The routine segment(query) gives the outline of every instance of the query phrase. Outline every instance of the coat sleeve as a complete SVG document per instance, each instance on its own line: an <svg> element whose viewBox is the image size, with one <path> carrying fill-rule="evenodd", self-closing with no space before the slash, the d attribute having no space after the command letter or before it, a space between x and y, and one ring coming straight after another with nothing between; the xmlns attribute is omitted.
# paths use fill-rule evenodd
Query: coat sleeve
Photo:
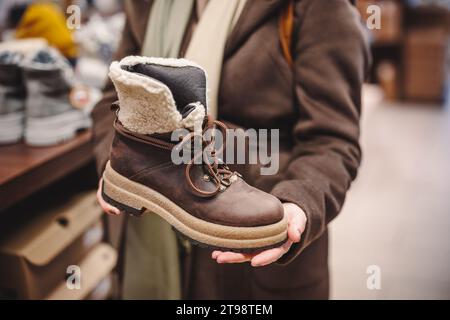
<svg viewBox="0 0 450 320"><path fill-rule="evenodd" d="M329 222L336 217L342 207L346 193L356 176L361 157L359 142L359 120L361 108L361 89L370 58L366 41L357 12L347 0L333 0L321 1L299 1L295 8L295 15L300 18L293 43L296 105L300 119L293 128L294 145L291 159L281 182L275 185L271 192L283 202L292 202L303 209L307 217L306 228L299 243L292 246L289 252L284 255L279 263L284 264L290 262L305 248L325 231Z"/></svg>
<svg viewBox="0 0 450 320"><path fill-rule="evenodd" d="M112 142L113 134L112 123L113 125L114 116L110 109L112 103L117 100L117 94L109 77L103 91L103 96L99 103L95 107L92 114L94 124L93 128L94 150L94 154L96 161L96 166L98 174L100 177L109 158L110 148ZM137 54L140 52L140 48L134 36L130 26L130 16L126 10L126 16L127 16L120 43L117 52L115 53L114 60L119 60L124 57L130 55Z"/></svg>

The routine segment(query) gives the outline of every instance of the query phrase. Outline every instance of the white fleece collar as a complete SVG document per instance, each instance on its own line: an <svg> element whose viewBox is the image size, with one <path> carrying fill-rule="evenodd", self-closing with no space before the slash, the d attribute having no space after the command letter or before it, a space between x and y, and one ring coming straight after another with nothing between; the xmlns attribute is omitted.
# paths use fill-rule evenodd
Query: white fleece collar
<svg viewBox="0 0 450 320"><path fill-rule="evenodd" d="M118 95L120 107L118 117L122 124L129 130L142 134L164 133L173 131L180 128L193 129L195 124L202 123L204 119L206 108L199 102L193 101L194 108L184 120L177 108L174 98L169 88L163 83L153 78L143 75L122 69L122 66L132 66L138 64L152 64L175 67L194 66L203 69L195 63L185 59L133 56L124 57L120 62L115 61L111 64L109 75L114 84Z"/></svg>

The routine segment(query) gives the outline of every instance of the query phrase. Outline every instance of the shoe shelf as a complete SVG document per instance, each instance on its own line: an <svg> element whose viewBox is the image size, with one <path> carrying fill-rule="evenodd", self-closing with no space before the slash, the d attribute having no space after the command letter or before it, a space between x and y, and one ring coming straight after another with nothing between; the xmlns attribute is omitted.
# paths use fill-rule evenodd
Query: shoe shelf
<svg viewBox="0 0 450 320"><path fill-rule="evenodd" d="M35 192L47 186L61 178L78 169L93 159L93 152L92 133L89 129L80 133L73 139L62 144L50 147L32 147L28 146L23 142L4 146L0 146L0 214L5 209L29 196Z"/></svg>

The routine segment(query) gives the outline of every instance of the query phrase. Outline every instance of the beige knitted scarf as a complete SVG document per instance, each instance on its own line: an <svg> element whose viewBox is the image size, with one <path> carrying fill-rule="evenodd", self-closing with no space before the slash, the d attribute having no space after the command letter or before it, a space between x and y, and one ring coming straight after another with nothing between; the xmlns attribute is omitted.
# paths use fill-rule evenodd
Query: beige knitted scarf
<svg viewBox="0 0 450 320"><path fill-rule="evenodd" d="M184 58L191 60L203 67L208 76L208 112L212 117L217 118L217 112L218 97L224 50L227 38L235 25L245 5L246 0L209 0L195 30ZM141 55L163 57L178 57L185 29L188 24L194 4L194 0L155 0L151 11Z"/></svg>
<svg viewBox="0 0 450 320"><path fill-rule="evenodd" d="M125 272L123 282L123 298L128 299L179 299L181 295L181 284L179 256L177 239L169 224L155 214L145 214L140 218L132 218L128 219L125 253ZM200 18L188 47L185 57L195 62L203 67L207 73L209 90L207 107L210 115L217 118L217 109L218 93L221 75L223 54L227 38L239 17L245 4L246 0L209 0ZM155 0L152 7L141 54L146 56L161 57L178 57L184 34L194 7L194 0Z"/></svg>

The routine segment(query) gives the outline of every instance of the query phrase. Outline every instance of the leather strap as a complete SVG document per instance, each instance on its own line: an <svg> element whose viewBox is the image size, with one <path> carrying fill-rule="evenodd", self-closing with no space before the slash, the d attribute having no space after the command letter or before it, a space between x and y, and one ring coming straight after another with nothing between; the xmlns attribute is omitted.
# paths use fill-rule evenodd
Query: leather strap
<svg viewBox="0 0 450 320"><path fill-rule="evenodd" d="M293 34L294 26L294 0L289 0L287 6L283 10L280 16L279 23L279 35L281 47L284 56L286 60L291 67L293 66L292 43ZM351 4L355 5L356 0L350 0Z"/></svg>
<svg viewBox="0 0 450 320"><path fill-rule="evenodd" d="M281 47L284 56L286 60L291 67L293 66L292 46L292 42L294 23L294 5L293 0L289 0L288 4L283 10L280 16L279 23L279 35Z"/></svg>
<svg viewBox="0 0 450 320"><path fill-rule="evenodd" d="M146 135L133 132L130 131L124 127L120 121L116 118L116 119L113 124L116 131L117 132L122 135L132 140L142 143L154 146L163 149L171 151L173 148L177 145L157 138Z"/></svg>

